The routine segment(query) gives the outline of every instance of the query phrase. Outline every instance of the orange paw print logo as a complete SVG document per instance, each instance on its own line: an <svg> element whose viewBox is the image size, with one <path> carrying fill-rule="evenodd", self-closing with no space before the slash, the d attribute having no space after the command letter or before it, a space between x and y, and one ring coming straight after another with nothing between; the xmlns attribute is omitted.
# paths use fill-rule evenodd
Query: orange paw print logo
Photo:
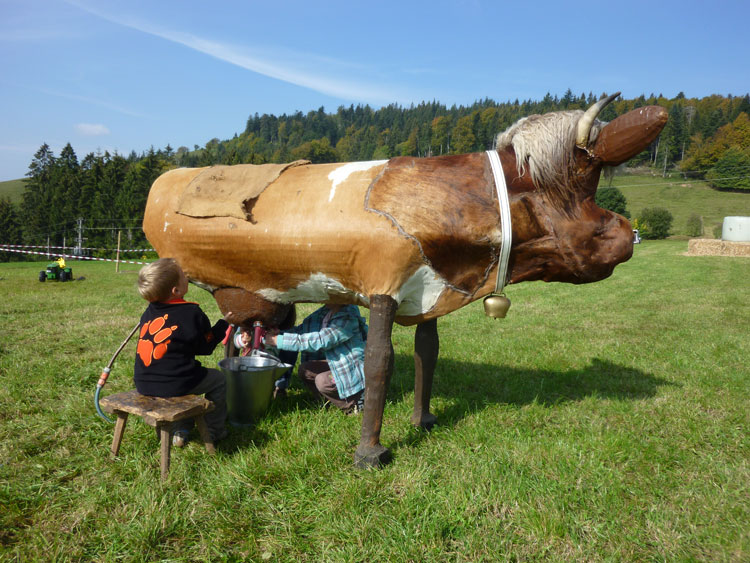
<svg viewBox="0 0 750 563"><path fill-rule="evenodd" d="M159 360L165 355L169 343L172 342L168 339L177 328L177 325L169 327L165 327L168 316L168 314L145 323L141 328L140 333L140 338L137 347L137 353L146 367L150 366L153 360Z"/></svg>

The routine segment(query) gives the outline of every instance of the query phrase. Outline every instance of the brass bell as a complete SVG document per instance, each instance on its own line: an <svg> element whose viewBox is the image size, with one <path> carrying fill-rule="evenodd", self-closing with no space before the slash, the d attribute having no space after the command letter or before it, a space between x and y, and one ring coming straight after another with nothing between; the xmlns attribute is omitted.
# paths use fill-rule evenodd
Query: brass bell
<svg viewBox="0 0 750 563"><path fill-rule="evenodd" d="M483 302L486 315L496 319L501 318L505 318L508 310L512 302L503 294L491 294L485 298Z"/></svg>

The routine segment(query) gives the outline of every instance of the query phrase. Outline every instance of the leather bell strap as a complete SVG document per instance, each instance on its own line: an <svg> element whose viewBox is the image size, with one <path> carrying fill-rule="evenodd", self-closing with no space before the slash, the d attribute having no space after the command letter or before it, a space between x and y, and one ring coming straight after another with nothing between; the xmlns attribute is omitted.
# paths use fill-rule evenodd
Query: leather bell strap
<svg viewBox="0 0 750 563"><path fill-rule="evenodd" d="M495 290L495 294L501 292L506 282L509 257L512 239L512 227L509 200L505 178L499 155L496 150L490 150L485 152L488 156L492 171L499 202L501 225L501 246Z"/></svg>

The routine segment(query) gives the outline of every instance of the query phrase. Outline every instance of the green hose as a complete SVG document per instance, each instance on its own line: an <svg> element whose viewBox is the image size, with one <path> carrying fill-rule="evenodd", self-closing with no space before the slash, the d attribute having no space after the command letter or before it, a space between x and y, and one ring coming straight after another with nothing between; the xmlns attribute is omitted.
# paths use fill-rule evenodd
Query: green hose
<svg viewBox="0 0 750 563"><path fill-rule="evenodd" d="M112 366L116 358L140 327L140 322L133 329L114 354L110 360L107 366L103 369L96 387L94 401L97 414L107 422L114 423L114 420L106 416L101 409L99 399L101 390L105 385L111 371Z"/></svg>
<svg viewBox="0 0 750 563"><path fill-rule="evenodd" d="M103 386L97 385L95 393L94 401L96 410L98 415L106 421L110 423L114 423L115 421L104 414L100 406L99 402L99 398L102 387Z"/></svg>

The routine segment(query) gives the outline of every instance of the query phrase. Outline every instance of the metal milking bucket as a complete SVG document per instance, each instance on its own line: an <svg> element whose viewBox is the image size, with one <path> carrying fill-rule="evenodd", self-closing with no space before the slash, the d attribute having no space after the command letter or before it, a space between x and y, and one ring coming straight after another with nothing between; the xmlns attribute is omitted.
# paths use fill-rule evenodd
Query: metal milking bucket
<svg viewBox="0 0 750 563"><path fill-rule="evenodd" d="M282 362L273 355L255 349L252 354L247 356L226 358L219 361L218 366L226 376L228 421L234 426L248 426L262 417L266 412L270 404L275 380L292 366Z"/></svg>

